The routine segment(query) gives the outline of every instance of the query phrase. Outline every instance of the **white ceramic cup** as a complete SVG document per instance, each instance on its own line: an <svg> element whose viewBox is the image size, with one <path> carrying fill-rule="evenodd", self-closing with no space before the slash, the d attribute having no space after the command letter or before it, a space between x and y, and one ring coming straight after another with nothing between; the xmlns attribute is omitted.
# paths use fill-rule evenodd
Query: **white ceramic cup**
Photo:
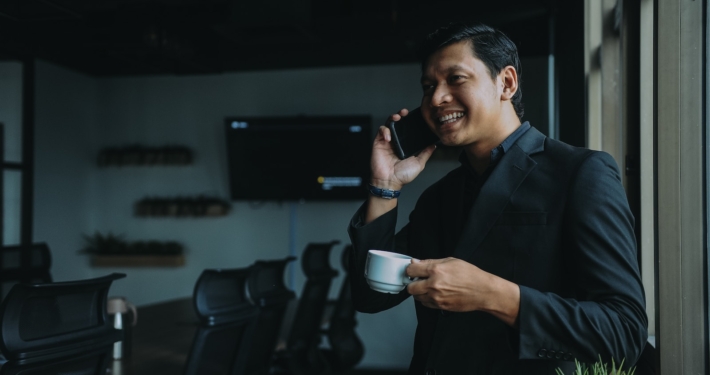
<svg viewBox="0 0 710 375"><path fill-rule="evenodd" d="M126 300L125 297L110 297L107 302L107 313L112 315L117 313L124 314L131 310L133 314L133 319L131 323L130 322L131 326L135 326L137 322L137 311L135 305L134 305Z"/></svg>
<svg viewBox="0 0 710 375"><path fill-rule="evenodd" d="M370 288L376 291L384 293L396 294L403 290L407 285L413 281L417 280L406 275L406 268L411 262L412 257L406 255L379 250L369 250L365 270L365 277Z"/></svg>
<svg viewBox="0 0 710 375"><path fill-rule="evenodd" d="M123 297L113 297L108 299L107 304L107 313L113 315L114 328L119 330L130 329L131 326L135 326L137 322L137 311L135 306ZM118 360L122 359L124 355L124 348L126 344L130 345L130 338L125 344L123 340L114 342L113 347L113 359ZM130 324L126 325L128 323L123 321L123 314L126 314L130 309L133 314L133 320ZM126 334L124 330L124 339Z"/></svg>

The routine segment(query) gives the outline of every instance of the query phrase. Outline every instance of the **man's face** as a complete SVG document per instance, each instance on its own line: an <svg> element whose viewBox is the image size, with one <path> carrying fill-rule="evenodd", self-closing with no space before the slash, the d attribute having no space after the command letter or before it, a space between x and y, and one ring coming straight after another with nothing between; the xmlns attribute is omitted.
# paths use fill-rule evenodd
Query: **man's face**
<svg viewBox="0 0 710 375"><path fill-rule="evenodd" d="M481 141L495 139L502 107L501 95L503 91L503 84L500 75L494 80L483 62L474 56L470 43L466 41L453 44L439 50L429 57L422 78L423 97L421 107L424 118L431 128L440 138L443 144L450 146L466 146Z"/></svg>

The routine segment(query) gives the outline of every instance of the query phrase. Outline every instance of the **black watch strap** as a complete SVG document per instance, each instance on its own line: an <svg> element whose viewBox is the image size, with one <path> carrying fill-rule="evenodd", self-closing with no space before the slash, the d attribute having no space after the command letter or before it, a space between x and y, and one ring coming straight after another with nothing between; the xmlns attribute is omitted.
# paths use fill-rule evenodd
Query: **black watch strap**
<svg viewBox="0 0 710 375"><path fill-rule="evenodd" d="M379 188L369 184L369 191L371 195L385 199L391 199L399 197L400 193L401 192L397 190L385 189Z"/></svg>

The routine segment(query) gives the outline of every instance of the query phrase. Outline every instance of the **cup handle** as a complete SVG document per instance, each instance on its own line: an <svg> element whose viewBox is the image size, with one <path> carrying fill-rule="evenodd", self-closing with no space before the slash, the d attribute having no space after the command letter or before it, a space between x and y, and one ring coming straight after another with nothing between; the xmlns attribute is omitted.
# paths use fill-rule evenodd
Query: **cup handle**
<svg viewBox="0 0 710 375"><path fill-rule="evenodd" d="M126 306L132 311L133 315L133 320L131 324L131 326L136 326L137 322L137 311L136 306L131 303L127 301L126 302Z"/></svg>
<svg viewBox="0 0 710 375"><path fill-rule="evenodd" d="M418 281L419 279L419 277L416 277L412 278L408 276L405 273L402 280L404 285L407 285L411 283L411 282Z"/></svg>

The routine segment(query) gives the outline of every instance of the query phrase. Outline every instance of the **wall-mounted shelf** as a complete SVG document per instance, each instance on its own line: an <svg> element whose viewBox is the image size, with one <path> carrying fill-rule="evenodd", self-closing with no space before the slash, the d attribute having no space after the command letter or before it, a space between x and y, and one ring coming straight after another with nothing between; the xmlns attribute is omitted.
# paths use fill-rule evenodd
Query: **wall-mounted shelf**
<svg viewBox="0 0 710 375"><path fill-rule="evenodd" d="M85 236L85 240L87 245L81 252L91 255L91 265L95 267L142 267L146 266L163 267L176 267L185 265L185 259L182 245L173 241L164 242L158 241L142 241L128 242L124 240L122 236L117 236L112 234L104 235L97 232L94 236Z"/></svg>
<svg viewBox="0 0 710 375"><path fill-rule="evenodd" d="M183 254L176 255L91 255L91 266L96 267L179 267L185 265L185 258Z"/></svg>
<svg viewBox="0 0 710 375"><path fill-rule="evenodd" d="M99 167L147 166L179 166L192 164L193 160L193 156L192 152L188 147L180 146L148 147L137 145L118 148L106 148L101 150L97 159L97 163Z"/></svg>
<svg viewBox="0 0 710 375"><path fill-rule="evenodd" d="M227 215L231 207L230 203L220 198L201 197L193 198L180 197L176 198L145 198L139 201L135 205L134 212L135 216L142 217L214 217Z"/></svg>

